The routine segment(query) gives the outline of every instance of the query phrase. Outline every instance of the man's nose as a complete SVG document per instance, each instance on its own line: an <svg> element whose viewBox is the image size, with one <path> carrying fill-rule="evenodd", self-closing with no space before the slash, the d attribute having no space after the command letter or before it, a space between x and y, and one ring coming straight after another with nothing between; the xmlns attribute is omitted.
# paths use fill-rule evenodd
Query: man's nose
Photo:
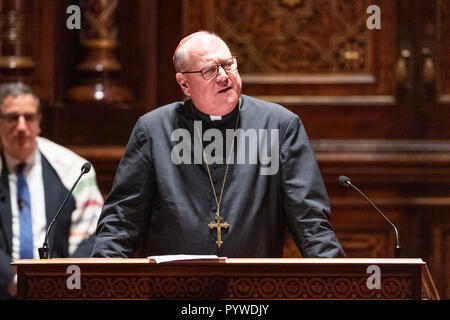
<svg viewBox="0 0 450 320"><path fill-rule="evenodd" d="M226 78L228 78L228 74L222 66L220 66L222 65L218 66L217 77L218 80L222 80Z"/></svg>
<svg viewBox="0 0 450 320"><path fill-rule="evenodd" d="M25 130L27 127L27 122L24 116L25 115L20 115L18 119L18 120L17 124L16 129L21 130Z"/></svg>

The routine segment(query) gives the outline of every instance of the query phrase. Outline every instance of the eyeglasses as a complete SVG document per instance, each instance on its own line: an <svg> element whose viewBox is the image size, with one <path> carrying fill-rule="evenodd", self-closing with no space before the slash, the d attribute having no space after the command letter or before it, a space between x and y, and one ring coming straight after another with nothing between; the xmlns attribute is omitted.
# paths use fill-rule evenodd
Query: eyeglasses
<svg viewBox="0 0 450 320"><path fill-rule="evenodd" d="M201 73L201 74L205 80L210 80L216 77L217 77L219 70L219 66L223 68L225 72L232 72L236 70L237 68L237 57L234 56L224 61L220 64L212 65L205 68L199 71L192 71L180 72L181 74L190 73Z"/></svg>
<svg viewBox="0 0 450 320"><path fill-rule="evenodd" d="M17 123L19 120L21 116L23 116L26 122L31 122L35 121L38 117L38 113L28 113L20 114L15 112L11 112L13 113L0 114L0 117L9 123Z"/></svg>

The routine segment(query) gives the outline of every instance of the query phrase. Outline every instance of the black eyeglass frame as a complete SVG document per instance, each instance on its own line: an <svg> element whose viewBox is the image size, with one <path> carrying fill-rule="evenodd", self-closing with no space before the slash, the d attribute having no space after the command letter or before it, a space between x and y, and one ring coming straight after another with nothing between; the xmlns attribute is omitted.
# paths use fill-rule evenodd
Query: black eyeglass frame
<svg viewBox="0 0 450 320"><path fill-rule="evenodd" d="M32 122L36 120L38 118L39 114L40 113L28 113L20 114L15 112L9 113L1 113L0 111L0 118L10 123L15 123L19 121L20 117L22 117L23 116L26 122Z"/></svg>
<svg viewBox="0 0 450 320"><path fill-rule="evenodd" d="M205 80L210 80L216 78L219 73L219 67L221 67L223 68L225 72L233 72L238 69L236 68L238 67L237 56L232 56L231 58L227 59L226 59L222 62L223 63L210 65L206 67L201 70L197 71L188 71L180 72L178 73L185 74L200 73ZM235 68L231 70L226 70L223 65L230 60L235 60ZM215 74L216 75L206 78L204 75L205 70L212 68L212 67L216 67Z"/></svg>

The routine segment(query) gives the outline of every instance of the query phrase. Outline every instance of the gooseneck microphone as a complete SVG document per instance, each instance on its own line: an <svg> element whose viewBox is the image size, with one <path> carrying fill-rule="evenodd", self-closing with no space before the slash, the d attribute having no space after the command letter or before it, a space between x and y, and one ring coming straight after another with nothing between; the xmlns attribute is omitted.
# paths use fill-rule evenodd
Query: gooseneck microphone
<svg viewBox="0 0 450 320"><path fill-rule="evenodd" d="M91 168L91 163L87 162L82 165L81 169L81 173L78 178L73 185L71 189L68 193L53 219L49 225L47 230L45 236L44 242L42 247L38 249L40 259L49 259L50 253L50 251L48 243L48 237L52 227L57 218L64 207L68 199L72 193L74 189L83 175L89 172Z"/></svg>
<svg viewBox="0 0 450 320"><path fill-rule="evenodd" d="M401 254L401 248L399 242L399 238L398 231L396 227L382 212L364 193L351 183L350 179L348 177L344 176L341 175L338 179L339 182L342 186L346 187L350 187L352 188L362 195L367 202L374 208L376 209L378 213L382 215L385 220L392 226L395 232L396 240L396 244L394 248L394 252L395 258L399 258Z"/></svg>

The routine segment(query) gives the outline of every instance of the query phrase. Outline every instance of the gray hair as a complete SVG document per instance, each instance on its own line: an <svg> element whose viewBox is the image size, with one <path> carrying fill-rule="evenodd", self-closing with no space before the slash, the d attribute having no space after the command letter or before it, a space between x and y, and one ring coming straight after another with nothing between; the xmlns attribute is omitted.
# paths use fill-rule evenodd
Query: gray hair
<svg viewBox="0 0 450 320"><path fill-rule="evenodd" d="M39 114L41 111L40 100L38 97L31 88L31 87L24 83L20 82L15 82L17 83L7 83L0 85L0 112L2 111L3 103L6 98L10 96L14 97L15 98L20 96L29 94L32 95L35 100L37 105L37 110Z"/></svg>

